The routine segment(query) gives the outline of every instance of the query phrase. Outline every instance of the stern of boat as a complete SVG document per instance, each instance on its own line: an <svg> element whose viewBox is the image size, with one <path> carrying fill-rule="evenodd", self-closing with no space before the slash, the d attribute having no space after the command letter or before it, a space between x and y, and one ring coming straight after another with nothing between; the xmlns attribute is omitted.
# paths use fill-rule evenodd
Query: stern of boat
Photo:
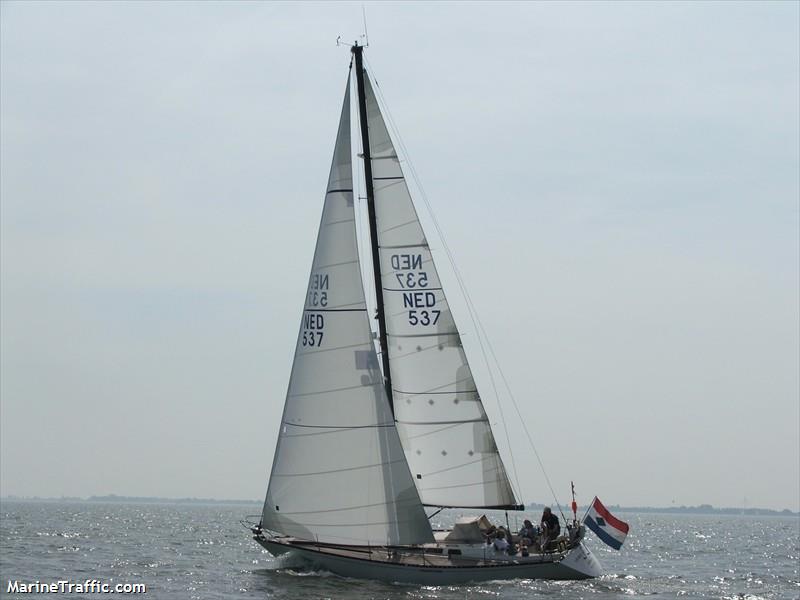
<svg viewBox="0 0 800 600"><path fill-rule="evenodd" d="M595 578L602 576L602 567L599 561L585 545L582 541L581 541L569 551L562 560L560 564L579 573L584 578Z"/></svg>

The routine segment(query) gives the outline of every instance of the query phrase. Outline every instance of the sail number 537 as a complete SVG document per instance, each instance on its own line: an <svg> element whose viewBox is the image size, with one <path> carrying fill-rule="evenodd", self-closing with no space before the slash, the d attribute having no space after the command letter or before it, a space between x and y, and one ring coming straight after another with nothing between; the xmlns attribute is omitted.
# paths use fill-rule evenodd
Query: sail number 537
<svg viewBox="0 0 800 600"><path fill-rule="evenodd" d="M432 291L424 289L428 287L428 273L422 270L423 266L423 254L397 254L391 256L390 262L400 287L403 293L403 308L407 309L408 324L414 327L436 325L442 312L437 307L437 295Z"/></svg>
<svg viewBox="0 0 800 600"><path fill-rule="evenodd" d="M396 277L401 288L413 288L418 287L423 288L428 286L427 274L425 271L415 272L411 271L406 273L395 273Z"/></svg>
<svg viewBox="0 0 800 600"><path fill-rule="evenodd" d="M437 302L436 293L429 291L414 291L412 292L403 292L403 307L410 310L407 311L409 325L414 326L423 326L434 325L438 322L441 312L437 307Z"/></svg>
<svg viewBox="0 0 800 600"><path fill-rule="evenodd" d="M420 325L424 326L437 324L441 311L439 310L408 310L408 316L409 324L413 326Z"/></svg>
<svg viewBox="0 0 800 600"><path fill-rule="evenodd" d="M318 313L306 312L303 317L302 342L302 346L321 346L324 333L324 314Z"/></svg>
<svg viewBox="0 0 800 600"><path fill-rule="evenodd" d="M422 270L423 264L422 254L396 254L391 256L390 260L392 268L396 271L401 271L395 273L399 286L404 289L415 288L424 288L428 286L428 277L427 272Z"/></svg>

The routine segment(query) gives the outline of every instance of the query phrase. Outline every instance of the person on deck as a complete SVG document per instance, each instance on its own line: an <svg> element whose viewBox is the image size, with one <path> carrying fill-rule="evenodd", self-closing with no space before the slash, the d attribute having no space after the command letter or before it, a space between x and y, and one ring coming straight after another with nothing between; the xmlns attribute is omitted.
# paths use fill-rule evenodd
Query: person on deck
<svg viewBox="0 0 800 600"><path fill-rule="evenodd" d="M519 533L520 539L521 544L525 546L530 546L534 541L538 533L538 529L533 526L531 520L525 519Z"/></svg>
<svg viewBox="0 0 800 600"><path fill-rule="evenodd" d="M497 526L491 525L484 533L487 545L491 545L496 536L497 532Z"/></svg>
<svg viewBox="0 0 800 600"><path fill-rule="evenodd" d="M543 550L546 550L548 544L557 538L560 533L560 524L558 518L552 512L550 507L545 507L541 518L542 534L542 540L541 545Z"/></svg>
<svg viewBox="0 0 800 600"><path fill-rule="evenodd" d="M505 531L502 529L498 529L497 534L492 544L495 552L507 553L509 549L509 544L506 538Z"/></svg>

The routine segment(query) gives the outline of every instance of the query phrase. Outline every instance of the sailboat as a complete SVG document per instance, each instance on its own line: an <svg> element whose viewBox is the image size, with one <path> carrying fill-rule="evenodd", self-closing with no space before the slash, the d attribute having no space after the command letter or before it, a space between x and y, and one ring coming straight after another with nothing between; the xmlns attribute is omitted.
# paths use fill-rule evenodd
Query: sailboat
<svg viewBox="0 0 800 600"><path fill-rule="evenodd" d="M575 520L566 535L536 551L507 554L485 543L491 527L485 516L461 519L448 531L433 531L426 509L523 510L512 488L495 440L399 159L364 64L362 46L351 47L352 56L299 334L263 511L259 523L252 526L253 539L275 556L291 553L317 567L343 576L434 585L511 578L583 579L601 575L600 564L583 542L584 527ZM369 248L377 314L373 318L367 306L357 235L351 132L351 76L354 71L369 228Z"/></svg>

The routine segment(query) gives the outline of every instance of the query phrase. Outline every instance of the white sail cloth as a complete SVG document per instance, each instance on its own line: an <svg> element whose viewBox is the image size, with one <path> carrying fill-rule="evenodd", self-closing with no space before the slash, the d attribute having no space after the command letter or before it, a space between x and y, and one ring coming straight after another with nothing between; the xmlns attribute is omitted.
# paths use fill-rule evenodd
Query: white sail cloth
<svg viewBox="0 0 800 600"><path fill-rule="evenodd" d="M396 153L368 78L365 78L367 111L386 324L395 416L403 447L423 504L456 507L505 507L517 504L480 398L421 225L419 221Z"/></svg>
<svg viewBox="0 0 800 600"><path fill-rule="evenodd" d="M431 529L410 473L388 404L369 325L357 251L352 184L349 86L346 92L311 273L270 481L262 516L262 527L303 539L345 544L396 545L415 544L433 541Z"/></svg>

